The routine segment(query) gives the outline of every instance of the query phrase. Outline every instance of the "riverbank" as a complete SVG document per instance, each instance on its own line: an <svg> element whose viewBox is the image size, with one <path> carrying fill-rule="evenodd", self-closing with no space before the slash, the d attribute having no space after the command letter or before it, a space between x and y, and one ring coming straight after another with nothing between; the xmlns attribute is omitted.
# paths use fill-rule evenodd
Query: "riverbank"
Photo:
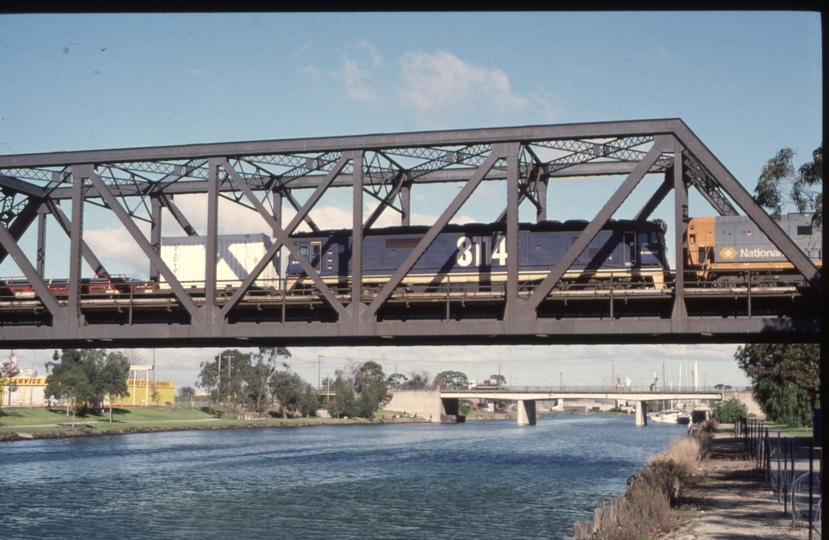
<svg viewBox="0 0 829 540"><path fill-rule="evenodd" d="M142 408L136 409L116 409L112 424L108 419L108 411L76 417L73 427L71 417L66 417L65 411L54 409L15 409L5 408L0 411L0 442L78 437L181 431L227 429L284 428L326 425L425 423L426 419L415 417L407 417L396 411L379 411L373 419L355 418L293 418L285 419L268 417L256 419L221 418L201 409Z"/></svg>
<svg viewBox="0 0 829 540"><path fill-rule="evenodd" d="M700 540L730 538L775 539L805 539L809 537L807 527L791 528L791 518L783 515L783 505L777 501L777 497L763 481L762 475L746 451L743 441L734 437L733 432L715 432L711 445L711 455L703 463L705 476L699 483L684 490L681 504L677 512L678 521L676 530L663 537L667 540Z"/></svg>

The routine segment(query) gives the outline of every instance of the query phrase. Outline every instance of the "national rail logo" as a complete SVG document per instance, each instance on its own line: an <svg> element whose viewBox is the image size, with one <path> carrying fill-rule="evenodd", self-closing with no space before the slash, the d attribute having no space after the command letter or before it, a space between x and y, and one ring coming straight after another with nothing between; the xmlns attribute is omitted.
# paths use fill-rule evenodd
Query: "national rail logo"
<svg viewBox="0 0 829 540"><path fill-rule="evenodd" d="M731 260L735 258L737 256L738 252L733 248L729 246L723 249L719 252L720 255L727 260Z"/></svg>

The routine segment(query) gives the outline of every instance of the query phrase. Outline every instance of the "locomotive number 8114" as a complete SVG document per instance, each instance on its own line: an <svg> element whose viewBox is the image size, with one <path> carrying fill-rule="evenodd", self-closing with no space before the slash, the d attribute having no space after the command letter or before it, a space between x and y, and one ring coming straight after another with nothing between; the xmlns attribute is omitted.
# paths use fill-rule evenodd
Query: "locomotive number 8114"
<svg viewBox="0 0 829 540"><path fill-rule="evenodd" d="M586 227L587 221L519 223L518 254L507 251L505 223L448 225L436 238L404 278L402 284L418 290L428 290L448 284L470 291L482 290L507 280L507 260L515 255L518 259L520 281L527 283L541 281L569 249ZM606 283L613 277L614 283L635 282L653 288L664 288L670 269L665 258L664 221L609 221L579 256L562 279L562 283ZM363 241L363 283L368 286L384 284L403 263L427 232L428 226L369 229ZM344 287L349 285L351 274L351 230L330 230L293 235L301 256L305 257L326 284ZM313 286L302 267L292 256L287 267L287 285L289 289Z"/></svg>

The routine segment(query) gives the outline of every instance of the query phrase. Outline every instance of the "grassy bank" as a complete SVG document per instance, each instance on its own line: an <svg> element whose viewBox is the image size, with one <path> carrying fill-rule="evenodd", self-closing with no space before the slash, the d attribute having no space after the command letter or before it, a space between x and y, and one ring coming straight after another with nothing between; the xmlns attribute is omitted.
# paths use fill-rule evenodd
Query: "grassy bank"
<svg viewBox="0 0 829 540"><path fill-rule="evenodd" d="M792 437L798 440L807 446L813 441L813 428L804 426L802 427L795 427L782 424L766 423L765 426L769 428L775 428L787 433Z"/></svg>
<svg viewBox="0 0 829 540"><path fill-rule="evenodd" d="M109 423L109 410L76 415L74 428L71 415L67 418L65 409L31 408L0 408L0 441L33 438L47 438L185 430L201 429L273 427L289 427L324 424L342 424L400 422L418 422L420 419L398 418L392 420L395 411L378 411L373 420L361 419L292 418L287 419L268 417L241 420L217 415L205 409L158 407L113 409L113 422Z"/></svg>

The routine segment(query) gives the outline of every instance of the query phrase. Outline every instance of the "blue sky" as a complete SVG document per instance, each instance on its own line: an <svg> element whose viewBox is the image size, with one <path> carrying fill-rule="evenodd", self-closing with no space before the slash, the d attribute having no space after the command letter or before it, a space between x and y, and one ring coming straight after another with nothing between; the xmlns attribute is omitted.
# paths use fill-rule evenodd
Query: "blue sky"
<svg viewBox="0 0 829 540"><path fill-rule="evenodd" d="M796 12L567 13L406 13L101 15L0 15L0 154L346 135L375 133L681 117L739 181L752 191L763 164L784 145L796 149L798 164L808 159L823 137L820 14ZM557 382L559 372L581 384L602 384L614 356L632 379L650 379L666 359L676 373L680 359L698 360L709 382L746 383L732 358L736 345L723 346L442 348L426 349L296 349L294 366L308 381L316 381L318 356L324 355L330 372L351 359L395 359L401 372L457 368L478 379L497 371L498 360L511 362L515 384ZM103 215L100 220L87 218L87 239L105 263L140 273L114 221ZM592 217L599 202L592 183L576 180L559 183L549 196L552 218ZM157 350L158 375L192 385L199 362L212 357L216 350ZM487 201L500 196L494 188L461 212L468 219L486 220ZM331 198L320 210L334 224L343 216L341 202ZM429 197L414 198L413 211L429 219ZM245 232L232 227L254 226L252 221L223 224L224 232ZM200 220L198 201L181 203ZM17 273L9 261L0 266L2 276ZM692 213L711 213L692 199ZM55 276L63 271L59 261L49 261ZM32 352L20 351L18 355L27 366Z"/></svg>

